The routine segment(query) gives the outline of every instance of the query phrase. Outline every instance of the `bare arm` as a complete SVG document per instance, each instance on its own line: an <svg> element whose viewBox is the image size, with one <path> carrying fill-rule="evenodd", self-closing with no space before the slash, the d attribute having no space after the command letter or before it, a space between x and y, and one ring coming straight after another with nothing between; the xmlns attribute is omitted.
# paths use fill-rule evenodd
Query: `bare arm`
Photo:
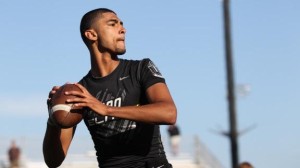
<svg viewBox="0 0 300 168"><path fill-rule="evenodd" d="M61 165L66 156L66 155L74 134L75 128L61 129L51 125L47 124L47 127L43 143L43 153L45 162L49 168L55 167L55 168Z"/></svg>
<svg viewBox="0 0 300 168"><path fill-rule="evenodd" d="M45 162L49 168L55 168L61 165L66 156L67 152L72 140L75 130L76 127L73 128L63 129L56 127L52 120L49 117L43 143L43 153ZM59 88L59 86L54 86L50 92L49 95L47 102L49 109L51 106L51 99L53 95Z"/></svg>
<svg viewBox="0 0 300 168"><path fill-rule="evenodd" d="M171 96L167 87L164 83L157 83L150 87L146 90L146 94L150 104L139 106L114 107L108 107L107 110L107 115L110 116L118 117L133 120L151 123L160 124L174 124L176 121L177 113L176 108Z"/></svg>
<svg viewBox="0 0 300 168"><path fill-rule="evenodd" d="M146 91L146 94L150 104L139 106L113 107L105 105L94 97L90 95L86 89L82 86L80 84L76 84L83 90L83 93L73 91L66 94L71 94L79 96L80 98L69 99L68 102L75 102L75 106L89 107L94 111L102 115L106 116L110 116L149 123L162 124L173 124L176 122L177 114L177 110L166 84L162 83L156 83L148 88Z"/></svg>

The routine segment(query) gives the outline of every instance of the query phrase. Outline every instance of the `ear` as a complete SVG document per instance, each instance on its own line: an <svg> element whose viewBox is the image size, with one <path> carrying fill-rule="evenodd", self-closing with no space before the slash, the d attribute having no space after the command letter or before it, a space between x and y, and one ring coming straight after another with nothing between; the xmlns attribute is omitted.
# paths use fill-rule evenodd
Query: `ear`
<svg viewBox="0 0 300 168"><path fill-rule="evenodd" d="M97 39L97 34L94 30L90 29L88 31L87 29L84 33L85 37L90 40L92 41L96 41Z"/></svg>

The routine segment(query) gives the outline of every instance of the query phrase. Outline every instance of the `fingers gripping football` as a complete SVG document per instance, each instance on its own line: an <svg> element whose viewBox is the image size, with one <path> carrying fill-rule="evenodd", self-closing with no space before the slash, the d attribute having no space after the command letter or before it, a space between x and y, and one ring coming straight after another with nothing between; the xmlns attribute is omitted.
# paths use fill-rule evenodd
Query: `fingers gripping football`
<svg viewBox="0 0 300 168"><path fill-rule="evenodd" d="M81 92L79 91L69 91L65 93L68 95L72 95L75 97L69 97L71 98L67 99L67 102L72 104L76 107L79 108L83 108L85 107L90 109L99 114L103 115L107 115L107 106L105 105L100 101L89 93L83 86L79 84L74 84L80 88Z"/></svg>
<svg viewBox="0 0 300 168"><path fill-rule="evenodd" d="M50 93L48 101L48 107L50 107L49 114L50 118L55 122L55 124L62 128L69 128L74 126L78 124L82 119L82 107L74 106L74 104L66 101L69 99L71 99L76 97L76 95L68 95L64 93L69 92L73 92L75 91L80 93L82 91L79 87L74 84L66 84L62 86L58 88L59 87L54 87Z"/></svg>

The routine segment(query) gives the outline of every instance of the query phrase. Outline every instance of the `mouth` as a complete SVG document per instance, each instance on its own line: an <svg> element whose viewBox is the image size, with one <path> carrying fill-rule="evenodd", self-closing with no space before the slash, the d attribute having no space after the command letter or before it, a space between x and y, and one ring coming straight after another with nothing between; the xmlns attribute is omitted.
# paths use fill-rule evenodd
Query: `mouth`
<svg viewBox="0 0 300 168"><path fill-rule="evenodd" d="M125 41L125 38L118 38L117 41Z"/></svg>

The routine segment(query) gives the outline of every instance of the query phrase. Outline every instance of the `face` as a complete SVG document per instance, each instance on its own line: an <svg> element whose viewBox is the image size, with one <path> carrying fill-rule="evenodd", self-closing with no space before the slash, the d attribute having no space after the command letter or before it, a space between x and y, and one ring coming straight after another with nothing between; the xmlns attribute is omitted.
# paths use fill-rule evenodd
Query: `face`
<svg viewBox="0 0 300 168"><path fill-rule="evenodd" d="M98 47L101 52L108 52L112 54L118 55L122 55L126 52L125 41L125 35L126 31L124 27L123 28L123 23L115 14L110 12L107 12L102 14L101 19L99 19L94 28L97 34L98 38Z"/></svg>

